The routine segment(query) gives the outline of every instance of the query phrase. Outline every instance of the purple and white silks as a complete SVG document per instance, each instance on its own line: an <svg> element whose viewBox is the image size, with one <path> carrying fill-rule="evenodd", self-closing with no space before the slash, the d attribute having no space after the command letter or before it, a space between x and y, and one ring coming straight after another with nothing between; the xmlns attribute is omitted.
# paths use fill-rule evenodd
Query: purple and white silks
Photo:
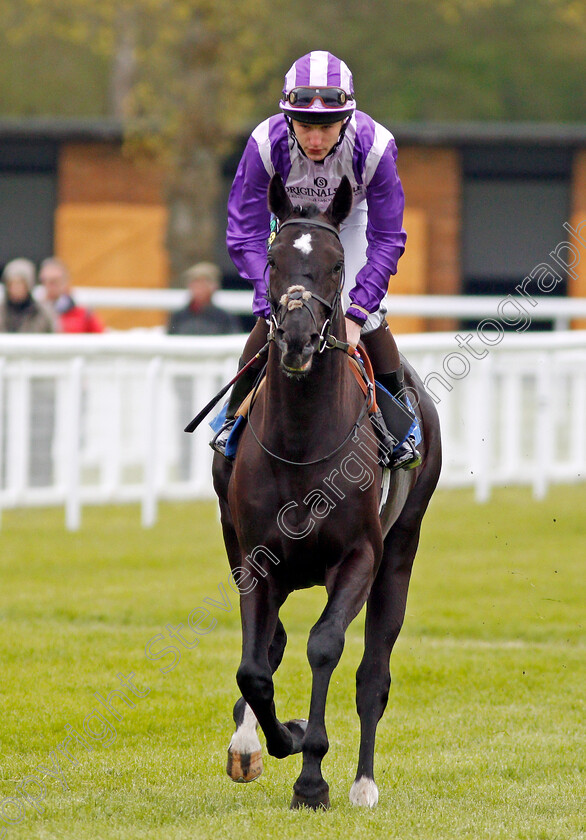
<svg viewBox="0 0 586 840"><path fill-rule="evenodd" d="M397 263L405 248L406 234L402 227L404 196L396 165L397 149L391 133L363 112L356 111L350 119L341 143L321 162L314 162L305 156L290 132L284 114L275 115L261 123L251 135L240 162L228 200L227 247L233 262L242 277L252 282L254 289L253 313L261 317L268 317L269 309L266 298L266 244L269 233L270 215L267 205L267 191L270 178L278 171L293 203L299 205L313 203L326 210L344 174L350 178L354 197L353 209L341 228L341 237L346 253L346 272L347 314L360 321L366 320L365 310L376 315L367 325L366 329L374 329L383 320L378 310L387 290L390 275L396 273Z"/></svg>

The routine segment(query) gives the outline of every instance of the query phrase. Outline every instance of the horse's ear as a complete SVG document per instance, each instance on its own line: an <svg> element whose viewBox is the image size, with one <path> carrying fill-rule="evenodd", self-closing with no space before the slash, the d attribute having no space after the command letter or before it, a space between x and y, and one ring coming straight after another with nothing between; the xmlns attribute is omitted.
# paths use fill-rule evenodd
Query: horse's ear
<svg viewBox="0 0 586 840"><path fill-rule="evenodd" d="M329 206L325 212L325 216L329 219L334 226L338 227L341 223L348 215L352 207L353 196L352 189L348 176L344 175Z"/></svg>
<svg viewBox="0 0 586 840"><path fill-rule="evenodd" d="M268 189L268 209L276 216L279 221L282 221L291 214L293 207L282 181L281 174L277 173L271 177Z"/></svg>

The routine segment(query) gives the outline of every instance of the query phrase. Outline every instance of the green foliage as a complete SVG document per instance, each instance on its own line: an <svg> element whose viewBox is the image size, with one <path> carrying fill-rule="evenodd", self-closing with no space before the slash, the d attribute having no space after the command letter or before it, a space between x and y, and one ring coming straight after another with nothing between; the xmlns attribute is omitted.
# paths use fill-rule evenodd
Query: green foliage
<svg viewBox="0 0 586 840"><path fill-rule="evenodd" d="M3 92L3 114L73 114L107 114L108 77L124 43L131 45L133 66L131 90L125 113L140 124L157 124L170 138L185 130L184 122L196 122L199 133L208 130L210 143L275 110L284 73L294 58L314 48L328 49L344 57L354 71L360 106L386 123L401 120L583 120L586 114L586 6L576 0L411 0L366 0L359 4L345 0L325 0L319 4L303 0L290 4L256 0L243 0L235 6L232 0L126 0L125 4L112 0L4 0L0 13L0 81ZM71 68L64 85L63 64Z"/></svg>
<svg viewBox="0 0 586 840"><path fill-rule="evenodd" d="M109 61L102 55L97 55L83 46L70 43L64 43L49 32L40 33L34 39L6 37L8 33L0 31L0 116L22 116L57 115L65 117L84 117L107 116L109 107L108 97Z"/></svg>
<svg viewBox="0 0 586 840"><path fill-rule="evenodd" d="M116 674L134 672L134 685L148 693L131 708L114 699L120 720L107 713L117 739L88 753L77 747L78 765L62 760L67 789L48 775L42 814L29 806L21 822L7 825L6 840L58 837L68 840L186 840L243 834L273 838L365 838L381 836L403 840L536 840L572 840L585 835L580 800L584 788L583 633L584 576L583 565L585 485L553 488L545 502L533 502L528 490L500 490L488 505L475 505L469 492L439 492L431 502L412 581L405 626L393 655L393 679L389 707L379 727L375 767L382 800L372 813L353 808L346 799L355 772L358 738L353 679L362 651L362 616L350 627L343 656L331 683L327 719L330 748L323 769L331 786L332 810L327 813L288 812L291 787L300 769L300 756L280 761L265 756L265 774L253 785L233 785L224 774L240 648L239 620L233 595L228 609L209 608L219 623L164 676L158 669L170 661L145 658L147 641L182 622L208 598L221 602L219 584L227 586L228 576L215 503L163 505L158 525L142 531L136 507L86 508L81 532L65 533L62 510L4 511L0 559L0 655L3 665L0 687L0 799L12 796L25 775L46 762L66 736L66 724L83 733L83 722L94 708L103 708L96 697L121 687ZM276 679L276 704L283 718L307 714L310 674L305 652L309 628L325 603L322 589L295 593L283 609L289 644Z"/></svg>

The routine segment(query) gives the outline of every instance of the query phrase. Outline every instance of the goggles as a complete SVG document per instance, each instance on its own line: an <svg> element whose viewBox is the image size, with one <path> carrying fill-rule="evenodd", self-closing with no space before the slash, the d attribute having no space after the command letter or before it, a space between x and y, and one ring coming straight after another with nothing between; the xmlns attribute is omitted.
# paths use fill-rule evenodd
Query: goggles
<svg viewBox="0 0 586 840"><path fill-rule="evenodd" d="M353 97L348 95L342 88L336 87L295 87L285 97L286 101L291 105L297 108L310 108L316 100L320 100L322 104L325 108L339 108L345 106Z"/></svg>

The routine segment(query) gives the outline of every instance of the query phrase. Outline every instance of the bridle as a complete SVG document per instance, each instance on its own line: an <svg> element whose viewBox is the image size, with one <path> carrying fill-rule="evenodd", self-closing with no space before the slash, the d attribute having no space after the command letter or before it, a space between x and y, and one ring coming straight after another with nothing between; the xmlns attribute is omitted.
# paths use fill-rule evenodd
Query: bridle
<svg viewBox="0 0 586 840"><path fill-rule="evenodd" d="M318 353L323 353L325 349L340 349L347 353L349 349L349 343L341 341L331 334L332 323L335 319L340 306L341 295L344 283L344 267L343 262L339 282L333 299L329 302L315 292L302 286L292 286L281 298L277 306L269 299L271 310L271 323L268 340L274 342L276 331L281 327L288 312L294 309L303 307L307 309L314 323L316 330L320 333L319 338ZM289 225L306 225L326 229L340 241L339 231L332 225L319 219L297 218L287 220L281 224L271 243L271 246L283 228ZM330 313L320 329L313 311L308 301L314 299L323 305ZM266 270L271 268L267 262Z"/></svg>
<svg viewBox="0 0 586 840"><path fill-rule="evenodd" d="M332 301L327 301L315 292L306 289L302 286L292 286L281 298L277 307L270 299L271 313L271 324L267 344L275 339L276 330L280 328L287 313L293 309L305 307L309 312L318 331L319 329L315 315L308 303L310 299L316 299L329 310L330 314L320 331L319 348L320 355L326 349L339 349L349 354L350 343L341 341L331 334L330 329L339 309L344 279L344 271L342 266L340 281ZM349 432L338 446L326 455L310 461L294 461L280 456L267 448L258 437L252 425L250 408L248 412L248 426L256 442L264 452L281 463L294 466L307 466L319 464L330 459L340 451L356 433L362 421L368 412L373 400L372 386L370 386L364 403L356 420L351 427ZM318 219L297 218L287 220L281 224L270 245L286 225L307 225L323 228L334 234L340 242L339 232L333 225ZM251 407L253 405L262 377L262 371L252 392ZM268 261L266 269L270 267Z"/></svg>

